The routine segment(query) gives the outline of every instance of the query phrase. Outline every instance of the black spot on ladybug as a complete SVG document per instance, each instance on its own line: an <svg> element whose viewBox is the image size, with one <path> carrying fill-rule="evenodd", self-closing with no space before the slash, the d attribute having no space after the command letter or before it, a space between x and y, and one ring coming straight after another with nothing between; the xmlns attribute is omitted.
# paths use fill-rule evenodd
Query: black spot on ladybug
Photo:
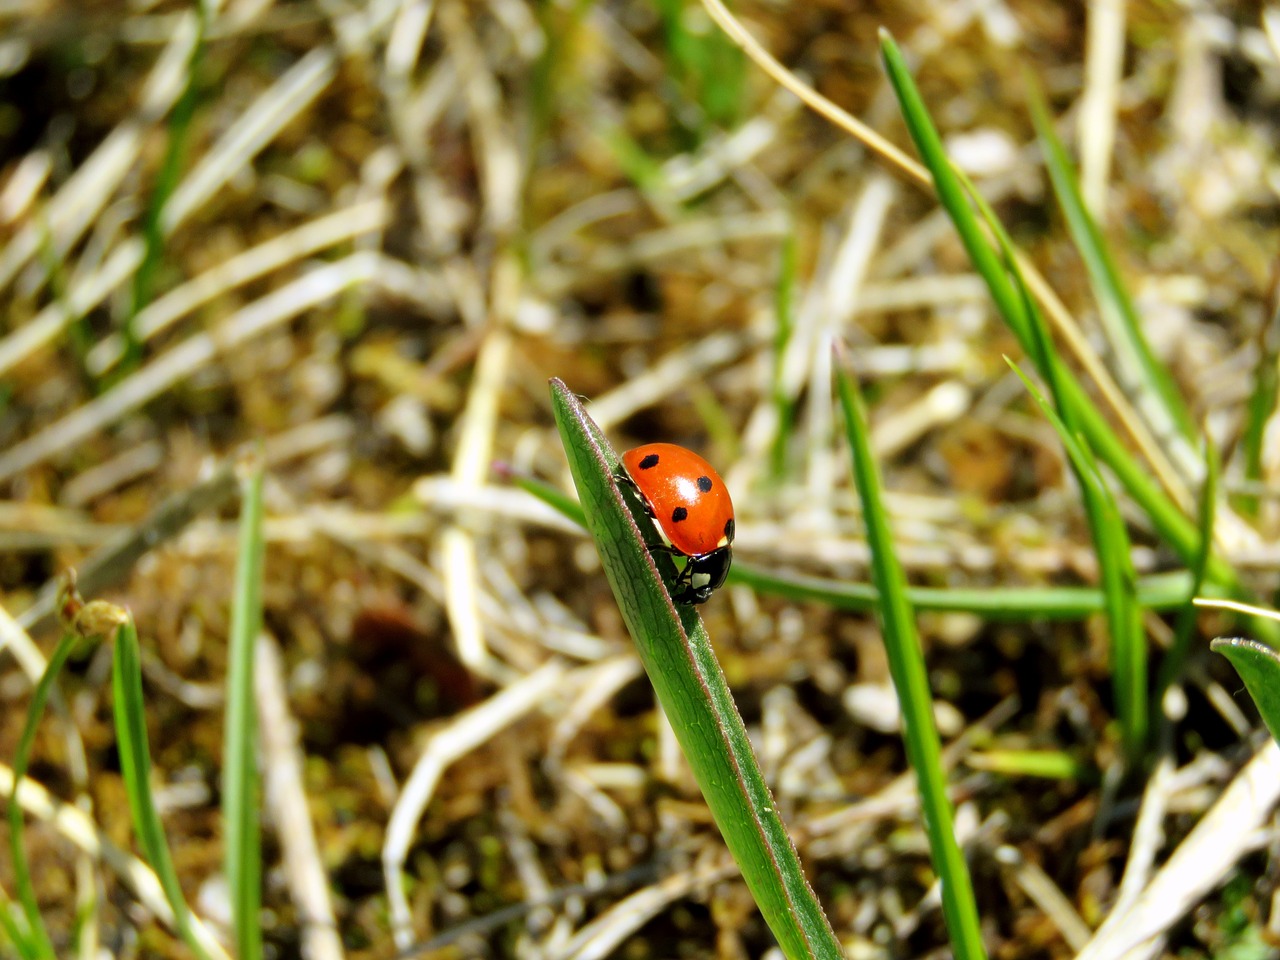
<svg viewBox="0 0 1280 960"><path fill-rule="evenodd" d="M732 541L735 535L735 521L732 517L725 522L724 535L727 540Z"/></svg>
<svg viewBox="0 0 1280 960"><path fill-rule="evenodd" d="M708 476L699 476L696 481L696 484L699 490L704 493L710 492L713 487L713 482Z"/></svg>
<svg viewBox="0 0 1280 960"><path fill-rule="evenodd" d="M674 508L671 518L673 522L679 523L687 519L688 513L687 509L684 506Z"/></svg>
<svg viewBox="0 0 1280 960"><path fill-rule="evenodd" d="M648 470L655 466L659 463L659 456L656 454L649 454L642 458L639 464L639 468L642 470Z"/></svg>

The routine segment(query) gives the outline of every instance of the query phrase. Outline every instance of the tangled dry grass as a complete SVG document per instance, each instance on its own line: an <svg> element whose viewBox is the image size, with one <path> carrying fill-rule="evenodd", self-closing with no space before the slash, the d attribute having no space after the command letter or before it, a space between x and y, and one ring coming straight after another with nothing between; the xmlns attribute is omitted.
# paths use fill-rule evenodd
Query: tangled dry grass
<svg viewBox="0 0 1280 960"><path fill-rule="evenodd" d="M225 918L217 797L235 505L227 464L256 442L270 468L263 709L268 936L274 956L395 957L381 856L402 786L424 751L439 764L424 817L412 820L405 865L414 955L557 957L762 956L771 942L652 703L592 550L573 525L494 475L492 464L566 484L545 383L563 377L620 445L665 438L701 449L736 491L739 556L770 568L865 580L867 556L830 401L830 338L844 338L868 392L902 557L915 582L944 587L1092 582L1093 556L1057 441L1001 358L1014 350L931 194L777 86L728 43L697 4L559 0L226 0L202 20L188 3L0 1L0 585L4 608L0 756L12 756L39 659L18 625L48 649L50 582L62 567L131 608L144 635L152 743L167 827L188 898L212 925ZM1272 292L1279 220L1277 11L1252 3L740 2L735 11L765 48L817 90L896 144L907 143L875 54L881 27L901 42L952 151L1074 318L1077 363L1107 369L1087 278L1051 200L1025 105L1026 70L1044 87L1159 354L1227 454L1237 449L1261 357L1275 350ZM1198 653L1161 770L1148 784L1116 783L1102 626L1090 620L994 624L960 613L921 619L989 947L997 958L1071 957L1189 833L1259 744L1226 667ZM704 614L778 799L849 957L941 955L947 943L897 734L884 658L872 618L733 587ZM138 894L126 853L99 867L89 829L127 851L128 824L111 731L106 647L65 679L65 711L42 727L32 778L78 810L54 825L33 799L27 838L49 924L65 946L87 895L94 938L112 956L184 955ZM1156 952L1264 957L1274 941L1277 837L1265 805L1208 893L1161 916ZM1257 527L1225 521L1224 551L1263 596L1277 588L1276 501L1264 499ZM1079 763L1074 774L1049 780L995 769L984 753L1055 750ZM1137 528L1139 573L1170 569L1172 557ZM1274 490L1277 444L1268 443L1259 491ZM1195 490L1172 453L1169 471L1191 502ZM794 327L779 339L779 299L793 305Z"/></svg>

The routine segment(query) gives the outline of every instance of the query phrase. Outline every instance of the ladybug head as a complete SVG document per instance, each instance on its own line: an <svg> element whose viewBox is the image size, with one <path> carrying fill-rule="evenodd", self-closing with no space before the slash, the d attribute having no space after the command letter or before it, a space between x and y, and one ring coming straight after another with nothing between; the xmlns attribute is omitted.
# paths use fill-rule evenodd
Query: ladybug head
<svg viewBox="0 0 1280 960"><path fill-rule="evenodd" d="M673 598L677 602L688 604L700 604L706 602L712 593L724 583L730 568L732 557L730 548L726 546L703 555L689 558L687 564L680 577Z"/></svg>

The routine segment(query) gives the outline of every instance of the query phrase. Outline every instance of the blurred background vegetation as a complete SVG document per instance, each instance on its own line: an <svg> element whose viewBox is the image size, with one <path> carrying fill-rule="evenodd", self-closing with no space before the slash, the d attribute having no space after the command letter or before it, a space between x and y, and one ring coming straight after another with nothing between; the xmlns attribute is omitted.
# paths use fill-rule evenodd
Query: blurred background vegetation
<svg viewBox="0 0 1280 960"><path fill-rule="evenodd" d="M264 817L264 901L269 956L394 957L381 854L397 793L428 743L449 756L405 861L416 956L761 957L773 941L732 868L641 674L593 549L574 525L507 481L529 475L570 490L545 384L560 376L620 448L663 439L696 448L721 469L738 506L736 560L766 572L865 583L869 558L833 404L830 341L843 340L867 397L899 553L912 584L945 589L1096 585L1098 567L1062 446L1002 357L1019 353L932 194L778 88L693 3L680 0L228 0L220 4L0 0L0 596L8 613L0 655L0 758L13 757L32 687L14 630L51 649L50 582L75 565L87 592L127 604L138 622L158 799L187 899L211 925L227 919L218 798L237 502L225 468L256 443L266 463L265 630L282 652L279 687L259 694L298 724L277 755L297 758L317 852L300 880L281 835L301 821L268 796ZM949 150L1062 301L1079 345L1063 355L1113 361L1088 276L1051 191L1026 100L1031 78L1041 88L1156 355L1224 458L1220 551L1257 597L1274 595L1278 564L1275 269L1280 227L1280 62L1266 4L1161 0L741 1L733 9L764 47L822 94L911 152L878 56L880 28L898 38ZM991 616L945 610L922 614L921 630L989 951L1003 958L1073 957L1119 900L1145 786L1120 775L1103 617ZM928 957L947 943L905 765L883 647L870 614L736 582L703 608L708 628L812 880L850 957ZM1203 641L1228 622L1204 618L1192 647L1177 713L1151 752L1169 761L1152 858L1175 848L1261 741L1238 681ZM116 868L83 861L74 840L36 813L25 831L39 902L62 956L86 928L110 956L185 956ZM62 704L38 735L31 776L128 848L128 819L112 729L108 647L72 661ZM1254 837L1210 898L1171 910L1158 949L1177 956L1268 957L1278 941L1276 832ZM492 735L451 753L462 712L554 660L565 674ZM1184 566L1131 509L1134 566L1144 585ZM1158 418L1130 395L1184 482L1192 517L1199 465L1158 432ZM1151 644L1168 644L1173 616L1147 613ZM298 891L318 875L331 915Z"/></svg>

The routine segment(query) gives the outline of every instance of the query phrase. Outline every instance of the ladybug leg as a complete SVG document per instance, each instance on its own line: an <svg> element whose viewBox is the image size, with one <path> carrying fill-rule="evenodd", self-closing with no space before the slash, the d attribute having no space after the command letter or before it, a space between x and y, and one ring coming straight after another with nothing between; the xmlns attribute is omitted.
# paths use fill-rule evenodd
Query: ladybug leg
<svg viewBox="0 0 1280 960"><path fill-rule="evenodd" d="M691 566L687 561L683 568L679 570L675 579L672 584L672 593L673 599L680 601L687 596L692 587L691 572Z"/></svg>
<svg viewBox="0 0 1280 960"><path fill-rule="evenodd" d="M692 570L686 554L667 544L658 543L656 544L647 544L650 553L664 553L674 558L682 558L686 560L685 565L679 569L675 578L671 583L671 595L675 601L684 603L691 602L688 598L693 595Z"/></svg>
<svg viewBox="0 0 1280 960"><path fill-rule="evenodd" d="M626 471L619 465L614 474L616 480L620 485L624 485L631 490L641 505L646 515L651 519L655 519L655 515L647 498L643 495L638 486Z"/></svg>
<svg viewBox="0 0 1280 960"><path fill-rule="evenodd" d="M691 564L687 565L681 570L672 584L671 595L673 600L678 603L685 604L698 603L697 595L693 586Z"/></svg>

